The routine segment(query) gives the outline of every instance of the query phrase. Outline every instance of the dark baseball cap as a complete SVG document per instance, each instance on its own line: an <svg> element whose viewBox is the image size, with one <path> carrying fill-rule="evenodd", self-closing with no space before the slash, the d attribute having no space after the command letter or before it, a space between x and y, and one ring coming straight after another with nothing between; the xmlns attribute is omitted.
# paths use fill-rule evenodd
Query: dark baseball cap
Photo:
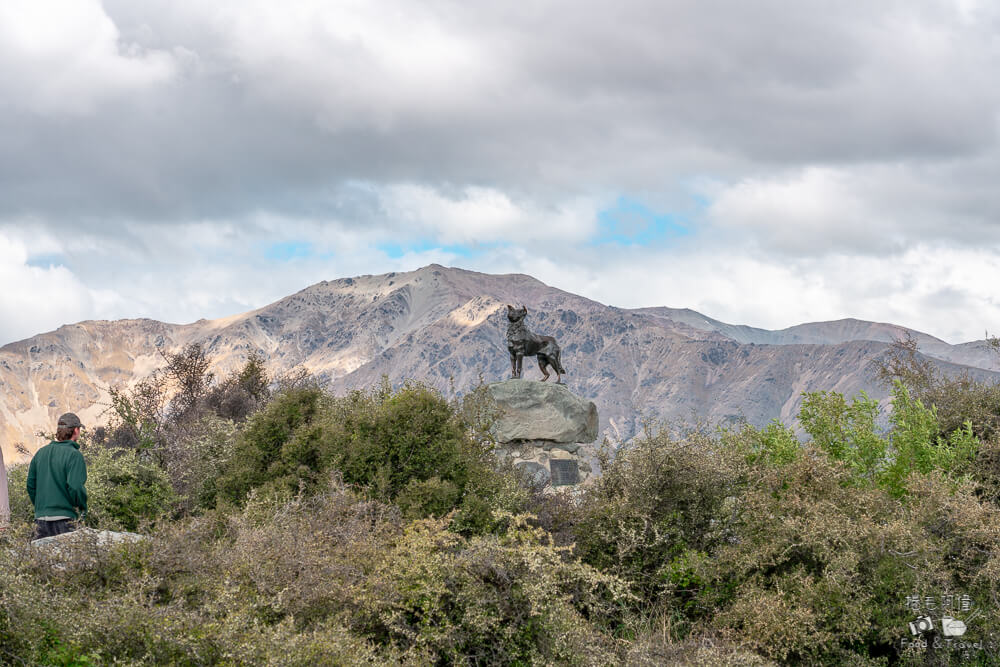
<svg viewBox="0 0 1000 667"><path fill-rule="evenodd" d="M73 413L65 413L59 417L57 427L64 427L71 428L82 427L83 425L77 415Z"/></svg>

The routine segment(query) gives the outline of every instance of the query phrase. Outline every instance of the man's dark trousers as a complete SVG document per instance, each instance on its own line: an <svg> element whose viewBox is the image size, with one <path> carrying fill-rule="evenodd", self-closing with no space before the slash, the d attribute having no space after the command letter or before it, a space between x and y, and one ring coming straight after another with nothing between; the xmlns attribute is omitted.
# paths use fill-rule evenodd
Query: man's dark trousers
<svg viewBox="0 0 1000 667"><path fill-rule="evenodd" d="M35 520L35 534L33 539L41 539L58 535L76 530L75 522L69 519L61 519L57 520Z"/></svg>

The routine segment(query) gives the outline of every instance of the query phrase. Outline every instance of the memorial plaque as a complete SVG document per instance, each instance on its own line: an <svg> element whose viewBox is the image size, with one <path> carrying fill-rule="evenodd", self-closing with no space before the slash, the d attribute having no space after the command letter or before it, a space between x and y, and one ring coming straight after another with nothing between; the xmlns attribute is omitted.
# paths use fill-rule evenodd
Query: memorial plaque
<svg viewBox="0 0 1000 667"><path fill-rule="evenodd" d="M556 486L571 485L579 483L579 473L578 464L576 460L556 459L551 459L550 464L552 486Z"/></svg>

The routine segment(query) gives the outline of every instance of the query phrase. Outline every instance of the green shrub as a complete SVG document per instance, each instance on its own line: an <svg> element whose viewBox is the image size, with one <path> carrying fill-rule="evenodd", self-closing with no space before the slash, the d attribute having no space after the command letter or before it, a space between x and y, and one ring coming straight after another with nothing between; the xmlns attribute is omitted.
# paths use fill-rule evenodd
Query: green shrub
<svg viewBox="0 0 1000 667"><path fill-rule="evenodd" d="M457 506L461 499L461 489L453 483L435 476L427 480L411 479L396 497L396 503L402 511L404 516L412 519L433 516L440 517L446 514Z"/></svg>
<svg viewBox="0 0 1000 667"><path fill-rule="evenodd" d="M971 422L944 437L940 435L936 407L927 408L919 398L914 398L909 390L898 380L893 390L893 410L890 416L893 428L890 434L891 450L889 462L880 475L880 484L895 496L900 497L906 494L906 480L913 471L926 474L936 470L949 474L958 474L964 471L978 453L979 441L973 434Z"/></svg>
<svg viewBox="0 0 1000 667"><path fill-rule="evenodd" d="M729 439L738 449L744 453L747 463L754 464L784 465L793 461L800 453L800 444L792 429L775 420L760 430L746 424L738 433L727 433Z"/></svg>
<svg viewBox="0 0 1000 667"><path fill-rule="evenodd" d="M502 463L489 458L486 464L479 462L469 467L468 479L462 493L461 501L452 519L451 529L466 536L496 532L502 529L506 522L498 518L506 514L527 512L533 505L532 493L520 472L509 462Z"/></svg>
<svg viewBox="0 0 1000 667"><path fill-rule="evenodd" d="M27 491L26 484L29 467L28 463L14 464L7 468L8 491L10 510L10 520L12 524L19 523L34 523L34 508Z"/></svg>
<svg viewBox="0 0 1000 667"><path fill-rule="evenodd" d="M730 510L734 497L741 493L746 465L742 459L747 446L738 446L695 433L678 440L663 431L640 439L619 455L584 493L573 530L578 553L584 562L628 581L642 606L649 608L665 605L682 616L697 615L690 607L693 586L687 564L697 561L729 538L733 516Z"/></svg>
<svg viewBox="0 0 1000 667"><path fill-rule="evenodd" d="M935 406L928 407L898 380L893 387L892 411L888 417L892 428L886 433L880 433L876 426L879 410L878 403L862 393L849 404L841 394L834 392L817 392L805 394L799 420L815 445L832 459L847 464L851 474L844 483L856 486L877 484L898 498L907 494L906 481L913 472L926 474L937 469L955 477L969 472L980 446L970 423L942 436Z"/></svg>
<svg viewBox="0 0 1000 667"><path fill-rule="evenodd" d="M296 448L309 441L304 434L297 434L298 429L310 427L329 401L322 391L312 386L285 390L263 409L250 418L238 438L232 455L216 485L217 496L236 504L242 504L250 490L267 482L278 479L297 488L300 470L295 465L289 471L288 458L294 458ZM313 447L322 447L325 441L314 432ZM290 452L286 454L285 447L297 436L298 440L290 446Z"/></svg>
<svg viewBox="0 0 1000 667"><path fill-rule="evenodd" d="M87 451L87 475L88 510L86 518L87 525L105 529L134 531L143 523L153 522L173 511L176 498L167 474L153 462L142 457L133 449L99 449Z"/></svg>
<svg viewBox="0 0 1000 667"><path fill-rule="evenodd" d="M250 489L313 493L322 488L330 470L339 470L344 482L361 488L382 502L397 502L410 518L445 515L455 509L462 510L454 517L463 532L481 532L494 528L494 510L517 510L527 495L518 491L512 472L497 472L490 446L471 437L473 430L463 418L460 406L448 403L438 392L418 384L408 384L393 392L385 383L371 392L355 391L342 398L331 398L314 388L287 390L249 420L216 487L223 499L236 504L243 503Z"/></svg>
<svg viewBox="0 0 1000 667"><path fill-rule="evenodd" d="M600 627L629 596L622 582L567 557L566 549L552 546L543 531L529 527L525 517L510 517L508 530L501 536L487 535L467 539L446 529L446 520L425 520L411 523L388 557L382 561L364 586L359 621L362 630L375 641L398 647L405 654L415 650L429 650L429 662L440 664L609 664L614 662L614 645Z"/></svg>
<svg viewBox="0 0 1000 667"><path fill-rule="evenodd" d="M468 437L464 426L451 405L437 392L429 388L416 384L404 386L390 395L355 396L352 402L338 405L326 427L336 446L333 464L341 470L346 482L370 487L380 499L393 500L412 480L425 481L435 477L451 483L459 489L464 489L472 466L482 465L487 453ZM365 409L358 409L358 403L369 402Z"/></svg>
<svg viewBox="0 0 1000 667"><path fill-rule="evenodd" d="M907 625L901 598L918 583L914 572L889 552L904 553L912 546L906 526L897 518L898 504L879 489L858 489L844 483L851 476L848 468L813 449L783 467L761 466L750 471L750 482L732 507L737 518L732 539L718 545L710 557L695 563L694 574L700 584L695 605L709 612L717 629L739 635L763 655L783 663L794 662L840 664L859 642L865 644L862 655L875 645L886 647ZM882 624L876 626L872 621L874 612L883 612Z"/></svg>
<svg viewBox="0 0 1000 667"><path fill-rule="evenodd" d="M812 437L813 443L833 459L847 463L853 471L852 483L869 484L874 482L886 462L887 444L875 424L881 411L878 403L862 391L848 404L843 395L835 392L821 392L805 393L798 418L804 429Z"/></svg>
<svg viewBox="0 0 1000 667"><path fill-rule="evenodd" d="M177 428L171 429L166 446L167 452L163 466L178 497L178 507L184 514L214 507L218 490L217 486L221 475L232 463L237 440L237 426L233 421L208 414L181 429Z"/></svg>

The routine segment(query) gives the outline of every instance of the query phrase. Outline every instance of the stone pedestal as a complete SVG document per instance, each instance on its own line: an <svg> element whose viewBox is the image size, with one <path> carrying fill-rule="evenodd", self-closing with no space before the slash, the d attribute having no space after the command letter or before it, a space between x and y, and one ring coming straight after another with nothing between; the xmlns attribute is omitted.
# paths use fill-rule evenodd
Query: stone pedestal
<svg viewBox="0 0 1000 667"><path fill-rule="evenodd" d="M597 473L596 447L592 444L597 438L598 416L595 404L577 397L564 385L516 379L490 385L488 390L502 412L494 431L498 444L499 454L524 470L537 481L546 483L546 491L568 488L584 483Z"/></svg>

